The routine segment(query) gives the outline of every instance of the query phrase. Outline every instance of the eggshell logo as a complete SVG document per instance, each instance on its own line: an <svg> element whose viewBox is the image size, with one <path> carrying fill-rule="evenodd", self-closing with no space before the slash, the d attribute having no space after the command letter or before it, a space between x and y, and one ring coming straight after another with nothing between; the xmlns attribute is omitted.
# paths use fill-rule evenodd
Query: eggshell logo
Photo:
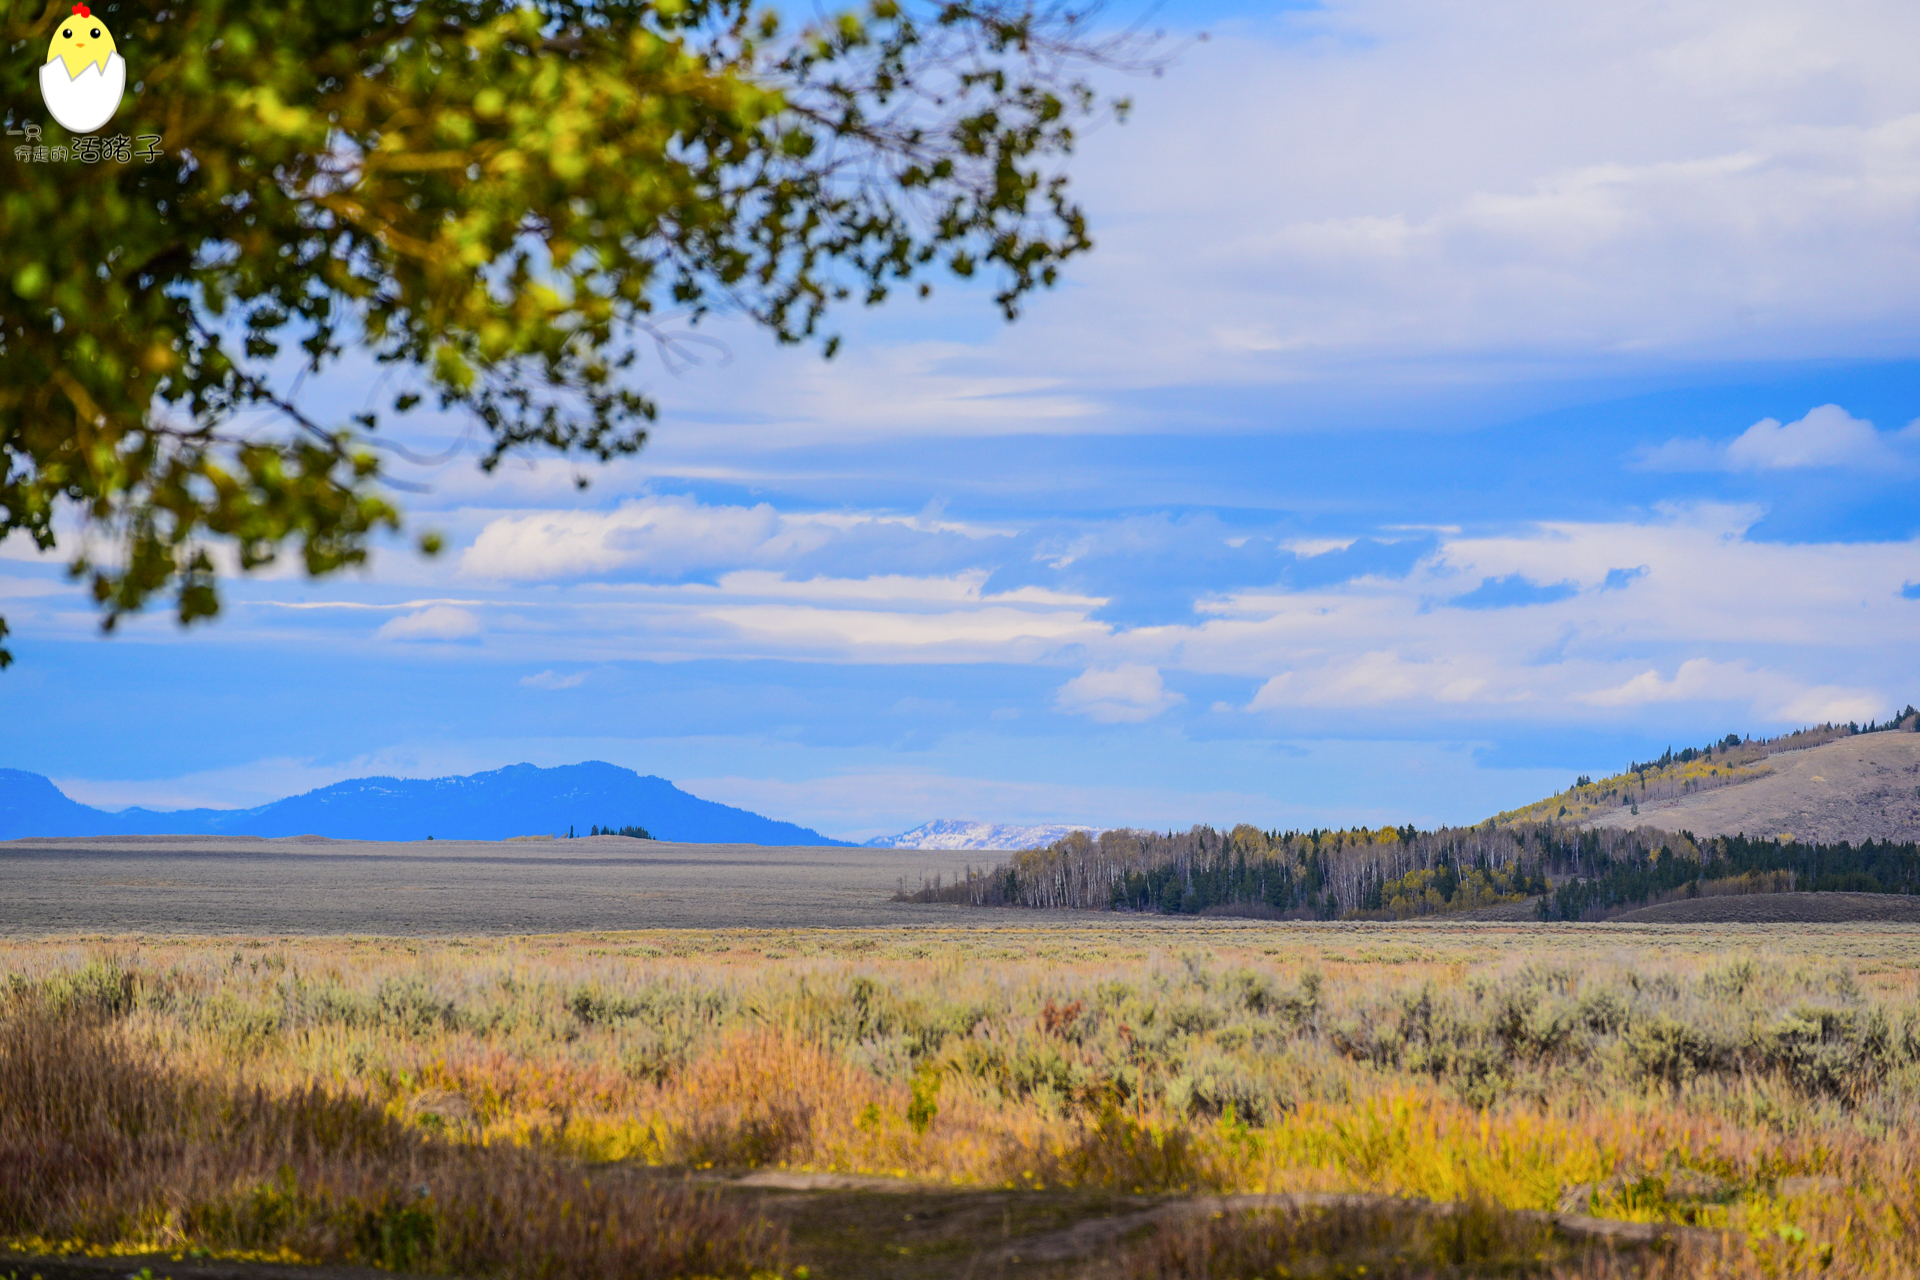
<svg viewBox="0 0 1920 1280"><path fill-rule="evenodd" d="M73 5L72 16L60 24L39 77L44 101L54 119L72 133L85 134L97 130L113 116L123 98L127 69L110 33L84 2Z"/></svg>

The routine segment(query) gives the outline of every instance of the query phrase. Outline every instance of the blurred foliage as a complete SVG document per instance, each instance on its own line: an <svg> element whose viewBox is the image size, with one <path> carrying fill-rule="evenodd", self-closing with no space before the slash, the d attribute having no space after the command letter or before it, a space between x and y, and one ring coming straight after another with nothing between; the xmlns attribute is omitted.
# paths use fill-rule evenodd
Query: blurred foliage
<svg viewBox="0 0 1920 1280"><path fill-rule="evenodd" d="M692 352L685 326L718 309L747 315L784 342L838 343L821 325L838 302L874 304L939 272L998 275L997 303L1008 318L1091 240L1059 167L1082 121L1126 109L1097 95L1085 76L1098 66L1139 67L1150 38L1090 35L1091 9L1016 0L877 0L794 33L749 0L294 0L269 7L214 0L178 6L96 5L129 63L127 97L105 132L160 137L155 160L37 163L11 155L0 210L0 539L18 531L51 549L67 508L85 531L72 566L113 621L168 591L184 623L216 613L218 573L262 567L290 546L314 576L364 562L371 538L400 526L381 428L421 405L459 412L483 431L481 466L531 446L600 462L640 449L656 409L627 376L647 349L668 365ZM35 76L66 4L10 0L1 5L8 129L42 121ZM295 402L303 382L335 372L354 351L389 372L361 414L317 420ZM47 122L43 144L74 141Z"/></svg>

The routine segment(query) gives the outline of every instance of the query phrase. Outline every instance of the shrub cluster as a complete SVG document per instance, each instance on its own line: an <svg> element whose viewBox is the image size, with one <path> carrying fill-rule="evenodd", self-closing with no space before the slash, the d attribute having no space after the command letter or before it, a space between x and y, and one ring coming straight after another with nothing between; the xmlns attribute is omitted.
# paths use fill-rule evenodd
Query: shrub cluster
<svg viewBox="0 0 1920 1280"><path fill-rule="evenodd" d="M1803 1093L1854 1105L1877 1092L1894 1069L1920 1063L1920 1008L1896 1016L1882 1006L1866 1006L1844 980L1825 992L1781 991L1776 973L1759 999L1758 966L1745 959L1708 972L1690 989L1666 975L1598 984L1566 969L1530 965L1499 980L1470 979L1462 992L1441 992L1429 982L1350 1009L1328 1029L1332 1046L1352 1058L1449 1082L1468 1100L1489 1104L1519 1089L1544 1097L1559 1078L1598 1079L1611 1075L1639 1087L1685 1085L1700 1077L1780 1079Z"/></svg>

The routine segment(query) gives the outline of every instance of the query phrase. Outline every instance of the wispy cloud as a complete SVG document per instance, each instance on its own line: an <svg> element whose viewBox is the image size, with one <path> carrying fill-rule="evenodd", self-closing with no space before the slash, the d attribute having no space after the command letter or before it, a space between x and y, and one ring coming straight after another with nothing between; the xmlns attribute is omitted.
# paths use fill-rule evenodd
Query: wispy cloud
<svg viewBox="0 0 1920 1280"><path fill-rule="evenodd" d="M1471 669L1480 664L1469 658L1453 657L1432 660L1408 659L1391 650L1378 650L1351 657L1334 658L1309 667L1281 672L1264 682L1246 708L1253 712L1276 711L1299 706L1367 708L1414 702L1463 703L1481 698L1492 686L1487 676Z"/></svg>
<svg viewBox="0 0 1920 1280"><path fill-rule="evenodd" d="M979 562L983 544L1005 540L994 531L974 529L938 519L877 512L781 512L765 501L750 507L704 503L689 495L647 496L625 500L612 510L539 511L490 519L460 556L460 572L471 580L542 581L614 576L644 581L710 580L716 573L753 567L774 567L799 573L881 572L907 564L921 571L963 567Z"/></svg>
<svg viewBox="0 0 1920 1280"><path fill-rule="evenodd" d="M110 779L64 774L50 778L65 795L81 803L116 811L135 806L163 810L191 808L245 809L317 789L351 778L370 776L432 777L479 770L485 757L457 754L449 758L431 758L401 747L352 756L329 762L286 756L269 756L219 768L192 770L164 778Z"/></svg>
<svg viewBox="0 0 1920 1280"><path fill-rule="evenodd" d="M479 636L483 629L478 617L469 610L449 605L434 605L427 608L390 620L379 627L375 634L378 639L402 641L444 641L469 639Z"/></svg>
<svg viewBox="0 0 1920 1280"><path fill-rule="evenodd" d="M575 688L585 683L587 676L585 672L575 672L562 676L551 670L547 670L523 677L518 681L522 687L555 691Z"/></svg>

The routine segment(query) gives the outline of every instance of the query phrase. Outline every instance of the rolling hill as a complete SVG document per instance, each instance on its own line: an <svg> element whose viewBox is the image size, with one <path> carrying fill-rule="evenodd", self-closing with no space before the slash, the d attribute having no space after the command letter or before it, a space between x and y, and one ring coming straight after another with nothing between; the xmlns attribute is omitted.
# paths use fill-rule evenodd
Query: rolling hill
<svg viewBox="0 0 1920 1280"><path fill-rule="evenodd" d="M134 808L116 814L76 803L40 774L0 769L0 838L158 834L282 837L310 834L357 840L475 839L495 840L524 835L587 831L591 825L642 825L658 839L679 842L792 846L845 844L809 829L696 797L662 779L598 761L551 768L520 764L471 776L431 779L359 778L244 810L198 809L166 812Z"/></svg>

